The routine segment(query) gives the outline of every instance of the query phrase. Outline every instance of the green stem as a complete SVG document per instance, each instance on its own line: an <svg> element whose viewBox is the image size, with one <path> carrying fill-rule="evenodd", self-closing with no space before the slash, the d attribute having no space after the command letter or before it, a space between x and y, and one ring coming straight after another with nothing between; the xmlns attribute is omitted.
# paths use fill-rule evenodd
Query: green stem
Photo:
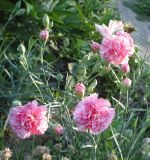
<svg viewBox="0 0 150 160"><path fill-rule="evenodd" d="M93 160L97 160L97 155L96 157L97 151L97 146L94 135L92 135L93 145L94 145L93 156Z"/></svg>
<svg viewBox="0 0 150 160"><path fill-rule="evenodd" d="M119 85L121 83L115 72L112 68L110 64L109 66L116 79Z"/></svg>
<svg viewBox="0 0 150 160"><path fill-rule="evenodd" d="M43 45L43 47L41 47L41 61L42 65L44 60L43 59L45 48L46 44L46 40Z"/></svg>
<svg viewBox="0 0 150 160"><path fill-rule="evenodd" d="M121 158L121 160L123 160L123 157L122 152L116 137L114 133L111 125L110 124L110 128L115 142L119 151Z"/></svg>
<svg viewBox="0 0 150 160"><path fill-rule="evenodd" d="M126 102L126 112L127 112L129 105L129 98L128 91L127 89L126 97L127 101Z"/></svg>

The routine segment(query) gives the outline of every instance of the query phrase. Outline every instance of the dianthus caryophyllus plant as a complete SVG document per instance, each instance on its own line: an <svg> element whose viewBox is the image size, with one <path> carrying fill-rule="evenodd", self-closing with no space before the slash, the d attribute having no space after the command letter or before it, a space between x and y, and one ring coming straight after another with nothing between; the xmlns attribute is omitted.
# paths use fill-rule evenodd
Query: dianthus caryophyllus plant
<svg viewBox="0 0 150 160"><path fill-rule="evenodd" d="M130 72L130 68L129 64L125 64L121 65L121 68L122 72L126 73Z"/></svg>
<svg viewBox="0 0 150 160"><path fill-rule="evenodd" d="M127 78L123 79L122 83L123 87L130 88L132 84L132 80L130 78Z"/></svg>
<svg viewBox="0 0 150 160"><path fill-rule="evenodd" d="M115 32L123 30L124 24L120 21L113 20L115 21L111 20L110 21L108 25L107 27L105 24L100 25L96 24L95 25L96 31L100 33L103 37L108 36L112 36L110 35L115 34Z"/></svg>
<svg viewBox="0 0 150 160"><path fill-rule="evenodd" d="M86 87L85 86L83 83L77 83L75 86L75 91L77 94L82 96L83 95L84 95Z"/></svg>
<svg viewBox="0 0 150 160"><path fill-rule="evenodd" d="M46 115L47 113L47 109L46 105L38 105L38 103L37 101L33 101L21 106L19 106L11 108L9 115L9 121L10 125L13 130L17 135L19 137L23 139L28 138L32 135L40 135L44 134L48 127L48 123Z"/></svg>
<svg viewBox="0 0 150 160"><path fill-rule="evenodd" d="M91 47L94 52L98 52L100 49L100 44L96 43L98 42L92 41L92 43L90 45Z"/></svg>
<svg viewBox="0 0 150 160"><path fill-rule="evenodd" d="M96 29L103 37L102 42L100 46L99 52L102 58L111 63L115 65L126 64L128 63L129 57L131 57L134 53L134 46L135 48L134 42L132 38L128 33L123 30L123 23L119 21L112 21L111 19L108 26L104 25L95 25Z"/></svg>
<svg viewBox="0 0 150 160"><path fill-rule="evenodd" d="M79 102L74 111L73 116L76 123L79 131L83 131L90 130L90 132L94 134L98 134L102 132L107 129L112 122L113 119L115 115L115 109L110 107L112 106L111 105L109 101L102 98L98 98L98 94L94 93L96 94L91 94L90 96L86 97L81 101Z"/></svg>
<svg viewBox="0 0 150 160"><path fill-rule="evenodd" d="M62 135L64 133L64 129L60 124L56 124L54 127L54 130L57 135Z"/></svg>
<svg viewBox="0 0 150 160"><path fill-rule="evenodd" d="M41 40L46 41L47 41L49 37L49 33L48 30L43 30L41 31L39 36Z"/></svg>

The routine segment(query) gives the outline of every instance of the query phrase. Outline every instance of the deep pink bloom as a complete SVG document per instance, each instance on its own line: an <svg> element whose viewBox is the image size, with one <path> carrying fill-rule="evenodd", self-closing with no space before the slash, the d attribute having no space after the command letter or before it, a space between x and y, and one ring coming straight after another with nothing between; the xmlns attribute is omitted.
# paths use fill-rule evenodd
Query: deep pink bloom
<svg viewBox="0 0 150 160"><path fill-rule="evenodd" d="M129 44L129 49L128 56L131 57L134 53L135 49L134 51L135 46L134 41L130 35L129 33L122 31L120 31L115 34L118 36L122 36L126 38L127 40L128 38Z"/></svg>
<svg viewBox="0 0 150 160"><path fill-rule="evenodd" d="M9 121L10 125L13 130L17 135L19 137L23 139L30 137L32 135L40 135L44 134L48 127L48 124L46 115L47 113L47 109L46 105L38 105L37 101L33 101L28 103L23 106L19 106L11 108L9 115Z"/></svg>
<svg viewBox="0 0 150 160"><path fill-rule="evenodd" d="M130 68L129 64L122 64L121 66L121 70L125 73L126 73L130 72Z"/></svg>
<svg viewBox="0 0 150 160"><path fill-rule="evenodd" d="M112 122L113 119L115 115L115 110L114 108L110 108L111 106L110 102L109 101L102 98L98 98L98 94L91 94L90 96L86 97L81 101L79 102L74 111L73 116L78 128L80 131L84 131L88 129L94 134L98 134L102 132L107 129Z"/></svg>
<svg viewBox="0 0 150 160"><path fill-rule="evenodd" d="M130 88L132 84L132 80L128 78L124 78L126 79L123 79L122 84L124 87L129 88Z"/></svg>
<svg viewBox="0 0 150 160"><path fill-rule="evenodd" d="M59 124L58 124L54 126L54 130L57 135L62 135L64 132L64 128Z"/></svg>
<svg viewBox="0 0 150 160"><path fill-rule="evenodd" d="M47 30L43 30L39 33L41 34L39 35L41 40L46 41L47 41L47 40L49 36L49 32Z"/></svg>
<svg viewBox="0 0 150 160"><path fill-rule="evenodd" d="M107 27L105 24L101 25L95 24L96 31L100 33L103 37L109 36L116 33L118 31L123 30L123 26L124 26L122 22L120 21L110 20L109 24Z"/></svg>
<svg viewBox="0 0 150 160"><path fill-rule="evenodd" d="M84 95L85 89L86 89L83 83L77 83L75 87L75 92L79 95Z"/></svg>
<svg viewBox="0 0 150 160"><path fill-rule="evenodd" d="M98 42L92 41L92 43L90 45L93 51L96 52L100 50L100 44L96 43Z"/></svg>

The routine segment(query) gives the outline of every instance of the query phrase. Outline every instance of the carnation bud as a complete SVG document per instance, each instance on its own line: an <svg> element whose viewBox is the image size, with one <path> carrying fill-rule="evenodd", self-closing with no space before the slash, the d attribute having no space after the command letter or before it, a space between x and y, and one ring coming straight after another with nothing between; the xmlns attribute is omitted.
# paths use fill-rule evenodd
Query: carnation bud
<svg viewBox="0 0 150 160"><path fill-rule="evenodd" d="M49 32L46 30L42 30L40 33L40 39L44 41L47 41L49 36Z"/></svg>
<svg viewBox="0 0 150 160"><path fill-rule="evenodd" d="M129 78L125 78L122 82L123 87L128 88L130 88L132 83L132 82Z"/></svg>
<svg viewBox="0 0 150 160"><path fill-rule="evenodd" d="M62 144L60 143L58 143L54 145L54 147L56 150L60 150L62 148Z"/></svg>
<svg viewBox="0 0 150 160"><path fill-rule="evenodd" d="M144 155L148 154L150 150L150 138L144 138L142 142L142 145L141 150Z"/></svg>
<svg viewBox="0 0 150 160"><path fill-rule="evenodd" d="M136 31L136 29L133 25L132 27L132 24L128 22L126 23L125 23L124 27L124 31L128 33L133 33L131 32Z"/></svg>
<svg viewBox="0 0 150 160"><path fill-rule="evenodd" d="M91 47L94 52L98 52L100 49L100 44L96 43L98 42L92 41L92 43L90 45Z"/></svg>
<svg viewBox="0 0 150 160"><path fill-rule="evenodd" d="M110 160L118 160L117 155L112 153L110 156Z"/></svg>
<svg viewBox="0 0 150 160"><path fill-rule="evenodd" d="M24 160L32 160L33 159L31 155L27 154L29 155L25 155L24 158Z"/></svg>
<svg viewBox="0 0 150 160"><path fill-rule="evenodd" d="M86 89L83 83L77 83L75 87L75 91L79 96L83 96L85 92L85 88Z"/></svg>
<svg viewBox="0 0 150 160"><path fill-rule="evenodd" d="M46 13L43 17L43 21L42 19L43 25L46 29L47 28L49 27L49 18L47 14Z"/></svg>
<svg viewBox="0 0 150 160"><path fill-rule="evenodd" d="M70 160L70 159L66 157L62 157L61 160Z"/></svg>
<svg viewBox="0 0 150 160"><path fill-rule="evenodd" d="M44 153L42 157L42 160L52 160L51 157L51 155L46 153Z"/></svg>
<svg viewBox="0 0 150 160"><path fill-rule="evenodd" d="M64 128L59 124L58 124L54 126L54 130L57 135L62 135L64 132Z"/></svg>
<svg viewBox="0 0 150 160"><path fill-rule="evenodd" d="M49 148L45 146L38 146L33 150L33 154L32 152L33 156L37 157L35 156L40 156L44 154L44 153L49 154Z"/></svg>
<svg viewBox="0 0 150 160"><path fill-rule="evenodd" d="M21 106L22 104L21 105L21 101L17 100L14 100L12 103L12 107Z"/></svg>
<svg viewBox="0 0 150 160"><path fill-rule="evenodd" d="M105 73L109 73L111 70L110 66L104 66L103 69Z"/></svg>
<svg viewBox="0 0 150 160"><path fill-rule="evenodd" d="M20 53L25 54L25 52L26 50L24 45L22 44L20 44L17 49Z"/></svg>
<svg viewBox="0 0 150 160"><path fill-rule="evenodd" d="M97 80L96 79L89 85L88 90L88 91L92 93L95 88L97 85Z"/></svg>
<svg viewBox="0 0 150 160"><path fill-rule="evenodd" d="M130 66L127 64L122 64L121 66L121 70L125 73L126 73L130 72Z"/></svg>
<svg viewBox="0 0 150 160"><path fill-rule="evenodd" d="M75 153L75 149L73 145L68 145L68 149L72 152Z"/></svg>

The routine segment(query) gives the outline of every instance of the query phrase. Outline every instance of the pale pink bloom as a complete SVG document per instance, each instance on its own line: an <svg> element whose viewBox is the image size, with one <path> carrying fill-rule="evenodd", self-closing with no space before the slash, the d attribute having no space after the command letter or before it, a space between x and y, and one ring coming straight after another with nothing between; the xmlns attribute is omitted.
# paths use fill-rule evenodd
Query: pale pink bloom
<svg viewBox="0 0 150 160"><path fill-rule="evenodd" d="M64 132L64 128L59 124L58 124L54 126L54 130L57 135L62 135Z"/></svg>
<svg viewBox="0 0 150 160"><path fill-rule="evenodd" d="M112 34L106 25L104 24L101 25L95 24L96 31L100 33L103 37L108 36Z"/></svg>
<svg viewBox="0 0 150 160"><path fill-rule="evenodd" d="M101 25L95 24L96 31L100 33L103 37L109 36L116 33L118 31L123 30L123 26L124 26L122 22L121 21L111 20L110 21L108 26L107 26L104 24Z"/></svg>
<svg viewBox="0 0 150 160"><path fill-rule="evenodd" d="M32 135L40 135L44 134L48 127L48 124L46 115L47 113L47 109L46 105L38 105L37 100L30 102L26 104L23 106L19 106L11 108L9 115L9 121L10 125L13 130L17 135L19 137L23 139L30 137Z"/></svg>
<svg viewBox="0 0 150 160"><path fill-rule="evenodd" d="M96 94L91 94L90 96L86 97L81 101L79 102L74 111L73 116L74 119L77 125L79 131L82 131L89 130L94 134L98 134L102 132L107 129L112 122L113 119L115 115L115 109L110 107L112 106L111 105L109 101L102 98L98 98L98 94L94 93Z"/></svg>
<svg viewBox="0 0 150 160"><path fill-rule="evenodd" d="M41 40L46 41L48 40L49 36L49 32L47 30L43 30L41 31L39 36Z"/></svg>
<svg viewBox="0 0 150 160"><path fill-rule="evenodd" d="M100 44L96 43L98 42L92 41L92 43L90 45L93 51L96 52L100 50Z"/></svg>
<svg viewBox="0 0 150 160"><path fill-rule="evenodd" d="M134 41L130 35L129 33L122 31L120 31L115 34L118 36L122 36L126 38L127 40L128 38L129 43L129 47L130 49L128 53L128 56L131 57L134 53L135 49L134 51L135 46Z"/></svg>
<svg viewBox="0 0 150 160"><path fill-rule="evenodd" d="M130 68L129 64L122 64L121 66L121 70L125 73L126 73L130 72Z"/></svg>
<svg viewBox="0 0 150 160"><path fill-rule="evenodd" d="M84 95L86 87L85 89L85 87L83 83L77 83L75 86L75 92L80 95Z"/></svg>
<svg viewBox="0 0 150 160"><path fill-rule="evenodd" d="M122 36L111 35L113 36L108 36L103 38L100 50L100 53L101 57L108 61L110 63L117 65L121 64L128 63L128 57L131 50L130 44L128 39Z"/></svg>
<svg viewBox="0 0 150 160"><path fill-rule="evenodd" d="M132 80L128 78L124 78L126 79L123 79L122 84L124 87L129 88L130 88L132 84Z"/></svg>

